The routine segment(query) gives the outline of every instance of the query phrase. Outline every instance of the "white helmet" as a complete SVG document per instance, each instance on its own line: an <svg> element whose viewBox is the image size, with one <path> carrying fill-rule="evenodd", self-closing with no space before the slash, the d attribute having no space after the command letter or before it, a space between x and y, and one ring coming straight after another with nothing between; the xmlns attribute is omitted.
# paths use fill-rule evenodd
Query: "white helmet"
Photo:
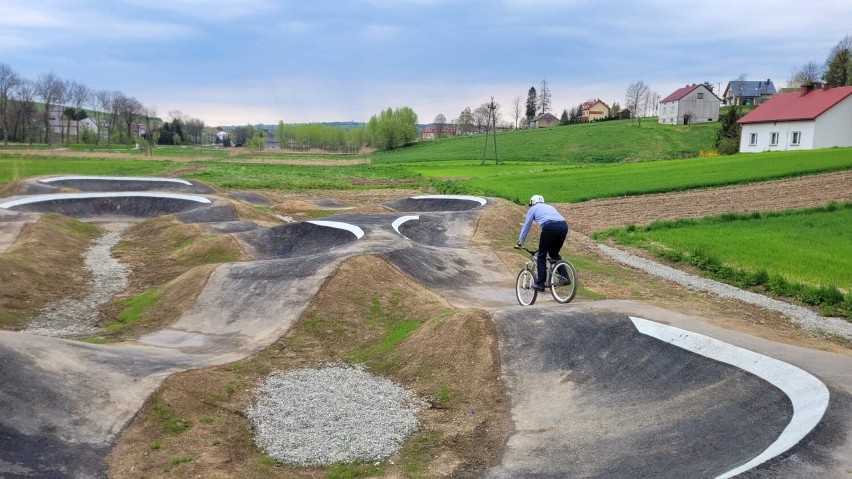
<svg viewBox="0 0 852 479"><path fill-rule="evenodd" d="M544 203L544 198L540 195L533 195L530 200L529 202L529 206L532 206L539 203Z"/></svg>

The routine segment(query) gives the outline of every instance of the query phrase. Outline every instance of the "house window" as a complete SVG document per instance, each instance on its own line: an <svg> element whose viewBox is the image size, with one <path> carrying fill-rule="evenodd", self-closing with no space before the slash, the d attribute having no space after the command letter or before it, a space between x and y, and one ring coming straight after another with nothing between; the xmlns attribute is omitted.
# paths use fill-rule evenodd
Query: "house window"
<svg viewBox="0 0 852 479"><path fill-rule="evenodd" d="M755 146L757 143L757 133L751 133L749 139L749 145L751 146Z"/></svg>
<svg viewBox="0 0 852 479"><path fill-rule="evenodd" d="M776 146L778 145L779 137L779 133L777 132L773 132L771 133L770 134L770 145L772 146Z"/></svg>
<svg viewBox="0 0 852 479"><path fill-rule="evenodd" d="M698 92L697 95L697 99L700 100L704 99L704 93L702 92Z"/></svg>
<svg viewBox="0 0 852 479"><path fill-rule="evenodd" d="M797 132L792 132L791 145L800 145L801 139L801 132L795 131Z"/></svg>

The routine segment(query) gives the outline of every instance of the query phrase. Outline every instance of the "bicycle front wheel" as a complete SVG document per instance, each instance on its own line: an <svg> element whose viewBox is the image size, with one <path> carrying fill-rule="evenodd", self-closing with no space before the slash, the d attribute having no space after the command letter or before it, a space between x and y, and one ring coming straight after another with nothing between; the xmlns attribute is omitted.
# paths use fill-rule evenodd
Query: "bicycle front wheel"
<svg viewBox="0 0 852 479"><path fill-rule="evenodd" d="M573 300L576 294L578 287L578 279L576 270L570 262L562 260L555 264L552 271L551 284L551 289L552 295L557 302L562 303L567 303Z"/></svg>
<svg viewBox="0 0 852 479"><path fill-rule="evenodd" d="M516 297L520 305L525 306L531 305L535 303L537 296L537 290L533 289L535 279L531 271L525 268L519 272L516 282Z"/></svg>

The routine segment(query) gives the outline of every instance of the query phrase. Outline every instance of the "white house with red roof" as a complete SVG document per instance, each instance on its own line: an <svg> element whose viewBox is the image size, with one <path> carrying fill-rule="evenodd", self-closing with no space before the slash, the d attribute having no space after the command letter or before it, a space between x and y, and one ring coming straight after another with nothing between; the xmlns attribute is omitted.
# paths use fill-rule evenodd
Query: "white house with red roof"
<svg viewBox="0 0 852 479"><path fill-rule="evenodd" d="M659 105L658 123L663 124L680 125L696 123L702 123L718 121L721 101L709 88L702 84L692 84L679 89L663 99Z"/></svg>
<svg viewBox="0 0 852 479"><path fill-rule="evenodd" d="M742 127L740 146L740 152L755 152L785 150L797 150L852 146L852 86L815 89L811 86L802 86L799 92L785 93L776 95L737 121Z"/></svg>

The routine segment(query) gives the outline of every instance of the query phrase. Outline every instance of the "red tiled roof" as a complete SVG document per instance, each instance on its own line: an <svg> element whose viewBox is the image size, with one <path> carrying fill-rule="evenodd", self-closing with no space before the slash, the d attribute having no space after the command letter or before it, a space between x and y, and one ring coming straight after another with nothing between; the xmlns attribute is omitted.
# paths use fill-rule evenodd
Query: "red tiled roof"
<svg viewBox="0 0 852 479"><path fill-rule="evenodd" d="M815 89L803 95L799 92L777 94L773 97L741 118L738 123L742 124L780 121L813 120L832 107L852 94L852 86L824 89Z"/></svg>
<svg viewBox="0 0 852 479"><path fill-rule="evenodd" d="M688 85L684 87L677 90L662 100L662 102L676 101L679 100L694 90L703 85L696 84Z"/></svg>

